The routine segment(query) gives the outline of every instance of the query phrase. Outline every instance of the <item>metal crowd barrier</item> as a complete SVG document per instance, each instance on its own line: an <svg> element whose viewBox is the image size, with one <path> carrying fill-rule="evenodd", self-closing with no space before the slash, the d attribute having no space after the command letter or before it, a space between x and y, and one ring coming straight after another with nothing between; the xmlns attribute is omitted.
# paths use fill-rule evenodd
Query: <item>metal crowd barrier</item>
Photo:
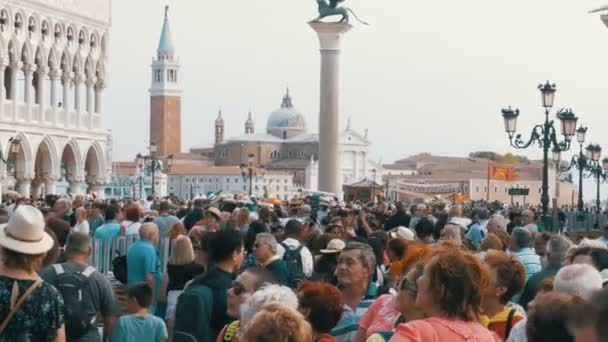
<svg viewBox="0 0 608 342"><path fill-rule="evenodd" d="M92 254L89 260L89 264L97 269L101 273L107 275L112 268L112 260L119 255L126 255L129 249L140 237L136 235L129 235L111 239L93 239L93 249ZM161 265L161 270L164 274L166 270L166 265L169 259L171 246L171 241L167 238L163 238L156 247Z"/></svg>
<svg viewBox="0 0 608 342"><path fill-rule="evenodd" d="M567 230L572 232L589 231L597 229L601 229L608 224L608 215L604 214L598 215L594 213L586 213L580 214L576 212L565 212L566 218L566 224Z"/></svg>

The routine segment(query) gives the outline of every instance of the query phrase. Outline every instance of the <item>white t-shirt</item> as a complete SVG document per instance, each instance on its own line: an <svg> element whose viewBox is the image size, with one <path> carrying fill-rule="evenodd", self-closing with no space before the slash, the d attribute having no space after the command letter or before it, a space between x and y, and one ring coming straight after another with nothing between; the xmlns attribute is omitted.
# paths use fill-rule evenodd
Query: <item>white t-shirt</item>
<svg viewBox="0 0 608 342"><path fill-rule="evenodd" d="M88 220L84 220L83 222L76 224L73 228L73 232L83 233L88 235L90 231L90 228Z"/></svg>
<svg viewBox="0 0 608 342"><path fill-rule="evenodd" d="M141 226L141 222L134 222L126 220L120 224L125 226L125 235L132 235L139 234L139 230Z"/></svg>

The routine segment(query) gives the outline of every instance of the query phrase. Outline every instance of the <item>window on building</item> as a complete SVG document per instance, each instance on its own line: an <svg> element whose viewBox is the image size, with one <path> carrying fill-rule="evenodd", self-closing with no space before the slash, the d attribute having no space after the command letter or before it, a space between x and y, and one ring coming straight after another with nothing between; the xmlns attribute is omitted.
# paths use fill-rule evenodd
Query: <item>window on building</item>
<svg viewBox="0 0 608 342"><path fill-rule="evenodd" d="M497 193L498 191L498 186L495 186L494 188L494 192Z"/></svg>
<svg viewBox="0 0 608 342"><path fill-rule="evenodd" d="M260 189L259 188L258 185L255 185L254 188L256 191Z"/></svg>
<svg viewBox="0 0 608 342"><path fill-rule="evenodd" d="M230 182L230 178L226 178L226 183L229 183Z"/></svg>
<svg viewBox="0 0 608 342"><path fill-rule="evenodd" d="M285 191L288 191L288 187L286 185L284 188Z"/></svg>
<svg viewBox="0 0 608 342"><path fill-rule="evenodd" d="M479 192L479 186L476 186L476 188L475 192Z"/></svg>
<svg viewBox="0 0 608 342"><path fill-rule="evenodd" d="M216 177L216 182L219 183L220 181L219 177Z"/></svg>
<svg viewBox="0 0 608 342"><path fill-rule="evenodd" d="M508 193L508 187L505 187L505 193Z"/></svg>
<svg viewBox="0 0 608 342"><path fill-rule="evenodd" d="M203 183L204 182L204 178L201 177L200 179L200 183Z"/></svg>
<svg viewBox="0 0 608 342"><path fill-rule="evenodd" d="M538 192L540 195L542 192L542 187L539 187Z"/></svg>
<svg viewBox="0 0 608 342"><path fill-rule="evenodd" d="M185 182L188 183L189 182L189 178L185 178Z"/></svg>
<svg viewBox="0 0 608 342"><path fill-rule="evenodd" d="M162 79L162 71L158 69L157 68L155 75L155 81L159 83L160 83Z"/></svg>
<svg viewBox="0 0 608 342"><path fill-rule="evenodd" d="M276 189L276 191L280 191L280 186L277 186Z"/></svg>
<svg viewBox="0 0 608 342"><path fill-rule="evenodd" d="M245 184L243 187L243 191L247 191L247 187Z"/></svg>
<svg viewBox="0 0 608 342"><path fill-rule="evenodd" d="M488 189L487 190L487 186L484 186L484 193L487 193Z"/></svg>

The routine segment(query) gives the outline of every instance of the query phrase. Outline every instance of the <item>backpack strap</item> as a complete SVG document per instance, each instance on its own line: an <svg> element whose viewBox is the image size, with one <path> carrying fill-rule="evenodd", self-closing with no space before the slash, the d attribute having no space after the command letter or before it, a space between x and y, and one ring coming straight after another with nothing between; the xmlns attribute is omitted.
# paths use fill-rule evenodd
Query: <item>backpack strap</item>
<svg viewBox="0 0 608 342"><path fill-rule="evenodd" d="M505 328L505 340L507 339L511 331L513 323L513 319L515 314L517 310L515 308L511 308L511 309L508 315Z"/></svg>
<svg viewBox="0 0 608 342"><path fill-rule="evenodd" d="M56 275L59 275L64 273L65 271L62 265L60 264L53 264L52 266L56 273Z"/></svg>
<svg viewBox="0 0 608 342"><path fill-rule="evenodd" d="M33 292L35 290L43 283L42 279L38 278L24 293L15 303L11 300L11 310L0 326L0 336L8 325L10 321L14 315L25 301ZM15 298L18 292L18 285L17 280L14 280L13 285L12 291L11 298L12 299Z"/></svg>
<svg viewBox="0 0 608 342"><path fill-rule="evenodd" d="M87 278L91 276L96 270L95 268L91 266L87 266L84 271L81 272L81 274Z"/></svg>

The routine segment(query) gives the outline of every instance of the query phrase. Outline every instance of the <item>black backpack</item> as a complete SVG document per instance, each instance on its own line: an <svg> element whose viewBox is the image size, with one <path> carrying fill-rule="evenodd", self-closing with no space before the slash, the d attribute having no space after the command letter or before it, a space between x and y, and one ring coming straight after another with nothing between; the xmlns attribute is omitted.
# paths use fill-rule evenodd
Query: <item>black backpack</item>
<svg viewBox="0 0 608 342"><path fill-rule="evenodd" d="M75 339L84 335L96 325L97 312L91 291L90 282L90 276L95 272L95 268L88 266L83 272L66 272L61 264L54 264L53 267L56 273L56 278L54 285L61 294L64 300L65 308L66 336L71 339Z"/></svg>
<svg viewBox="0 0 608 342"><path fill-rule="evenodd" d="M281 242L281 246L284 248L285 252L283 258L287 266L288 273L289 277L289 286L296 289L305 278L303 270L303 265L302 258L300 253L304 246L301 243L297 248L293 249L284 243Z"/></svg>
<svg viewBox="0 0 608 342"><path fill-rule="evenodd" d="M119 255L112 260L112 272L115 278L120 282L125 285L127 284L127 255L120 255L119 251L115 251Z"/></svg>

